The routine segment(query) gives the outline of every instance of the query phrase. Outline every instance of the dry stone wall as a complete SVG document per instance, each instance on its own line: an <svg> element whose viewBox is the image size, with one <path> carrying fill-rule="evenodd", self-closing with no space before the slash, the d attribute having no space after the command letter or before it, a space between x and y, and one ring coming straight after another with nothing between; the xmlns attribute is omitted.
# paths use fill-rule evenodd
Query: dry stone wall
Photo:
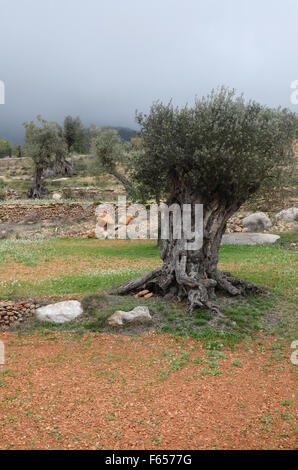
<svg viewBox="0 0 298 470"><path fill-rule="evenodd" d="M59 203L30 204L0 204L0 223L20 223L44 221L44 220L53 221L64 218L68 220L87 220L95 217L95 209L98 205L95 203Z"/></svg>
<svg viewBox="0 0 298 470"><path fill-rule="evenodd" d="M30 302L24 302L14 303L10 301L2 301L0 304L0 331L4 331L12 326L17 325L31 317L35 314L35 310L39 306L34 303Z"/></svg>

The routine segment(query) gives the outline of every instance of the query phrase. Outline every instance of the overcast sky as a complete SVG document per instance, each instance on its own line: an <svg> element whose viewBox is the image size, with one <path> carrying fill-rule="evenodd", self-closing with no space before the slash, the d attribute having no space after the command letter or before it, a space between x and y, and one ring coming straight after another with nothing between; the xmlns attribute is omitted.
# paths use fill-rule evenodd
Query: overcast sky
<svg viewBox="0 0 298 470"><path fill-rule="evenodd" d="M153 100L160 99L166 102L172 98L175 104L192 103L195 95L200 96L223 84L243 92L245 96L271 106L282 105L298 111L298 106L290 103L291 82L298 79L298 0L6 0L0 0L0 80L5 81L6 103L0 106L0 136L21 142L23 134L22 121L34 119L38 113L47 119L61 122L67 114L79 115L86 125L91 124L136 127L134 122L135 110L147 111Z"/></svg>

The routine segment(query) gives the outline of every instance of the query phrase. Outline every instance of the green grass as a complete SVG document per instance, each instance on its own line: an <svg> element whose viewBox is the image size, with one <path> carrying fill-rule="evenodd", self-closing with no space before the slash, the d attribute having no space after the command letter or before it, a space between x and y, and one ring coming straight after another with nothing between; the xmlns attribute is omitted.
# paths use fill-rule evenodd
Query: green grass
<svg viewBox="0 0 298 470"><path fill-rule="evenodd" d="M8 240L0 241L0 265L8 265L14 262L21 263L27 266L37 266L40 260L50 261L54 258L58 262L75 262L74 259L89 259L111 258L111 270L113 266L113 259L133 259L138 260L159 259L159 253L155 246L155 241L134 241L97 243L93 240L85 239L53 239L51 240ZM297 234L282 234L281 242L275 245L255 246L224 246L220 248L219 260L221 265L234 266L233 274L247 279L258 284L267 286L277 293L282 295L288 289L288 295L294 302L297 267L297 252L284 248L284 244L290 244L297 240ZM92 292L96 289L106 288L136 275L135 270L126 272L112 273L101 276L97 274L93 276L85 272L72 276L63 276L45 281L37 281L33 284L28 282L20 282L23 295L52 295L57 288L60 294L69 293L81 293ZM6 295L0 284L0 296L5 297L13 295L12 290ZM17 296L17 289L13 290Z"/></svg>
<svg viewBox="0 0 298 470"><path fill-rule="evenodd" d="M0 281L0 298L5 299L12 299L22 297L61 295L70 294L81 294L90 293L111 288L142 274L146 270L140 269L126 269L115 271L111 270L106 271L102 271L92 274L80 274L76 275L62 276L41 281L9 281L11 282Z"/></svg>
<svg viewBox="0 0 298 470"><path fill-rule="evenodd" d="M209 327L208 322L211 318L210 312L199 310L191 314L185 313L185 305L175 305L154 297L145 302L154 313L159 331L195 337L210 343L214 340L216 349L227 340L231 342L262 328L278 334L288 334L295 339L296 329L294 319L296 293L297 254L294 250L298 234L283 234L280 241L277 245L253 246L223 246L220 250L220 268L232 271L234 275L248 279L255 283L268 287L272 293L268 295L232 299L220 297L216 300L228 319L222 321L222 332ZM28 266L36 266L37 279L33 281L8 280L0 282L0 299L72 294L90 295L118 285L143 273L145 269L133 269L125 267L121 269L113 269L114 260L125 260L125 266L129 266L129 260L158 260L159 254L154 241L105 242L86 239L56 239L44 241L0 241L0 267L16 262ZM89 317L82 323L71 324L62 328L87 328L97 331L103 328L106 317L118 309L129 310L140 304L144 304L144 299L135 299L131 297L105 298L103 303L99 296L97 308L87 310ZM38 263L42 260L54 260L58 263L74 263L78 260L103 259L110 260L110 268L103 271L79 272L74 275L51 276L44 280L38 280ZM90 302L94 303L91 295Z"/></svg>
<svg viewBox="0 0 298 470"><path fill-rule="evenodd" d="M219 259L221 263L239 263L233 273L237 276L247 279L255 283L269 287L276 292L281 294L287 289L292 291L289 295L294 295L297 282L297 251L285 249L280 243L275 245L253 246L227 246L221 247ZM281 234L282 238L285 235ZM297 241L297 234L295 238Z"/></svg>
<svg viewBox="0 0 298 470"><path fill-rule="evenodd" d="M119 258L138 259L159 258L159 253L156 247L156 241L148 241L136 243L128 240L125 244L114 242L97 243L92 239L52 239L50 240L8 240L0 241L0 263L20 262L28 266L33 266L37 265L39 260L45 259L50 260L54 258L67 258L72 259L74 256L78 258L95 258L108 257L112 258L117 257Z"/></svg>

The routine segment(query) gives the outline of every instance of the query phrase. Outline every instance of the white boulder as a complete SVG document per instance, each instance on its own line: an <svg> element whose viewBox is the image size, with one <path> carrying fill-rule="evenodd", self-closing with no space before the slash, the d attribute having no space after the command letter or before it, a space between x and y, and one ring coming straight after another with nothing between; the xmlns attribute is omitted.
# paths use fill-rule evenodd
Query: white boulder
<svg viewBox="0 0 298 470"><path fill-rule="evenodd" d="M242 220L242 223L243 227L247 229L247 231L252 232L257 232L265 230L272 226L272 224L269 218L263 212L260 212L249 215Z"/></svg>
<svg viewBox="0 0 298 470"><path fill-rule="evenodd" d="M279 212L275 215L275 216L277 220L282 220L288 222L293 222L298 221L298 208L293 207Z"/></svg>
<svg viewBox="0 0 298 470"><path fill-rule="evenodd" d="M273 234L249 233L241 233L227 233L223 235L221 244L224 245L261 245L269 243L274 243L281 237Z"/></svg>
<svg viewBox="0 0 298 470"><path fill-rule="evenodd" d="M151 321L152 319L151 315L150 315L148 307L144 306L139 306L128 312L123 311L119 310L115 312L112 316L108 318L108 324L111 326L122 326L126 324L137 323L146 323Z"/></svg>
<svg viewBox="0 0 298 470"><path fill-rule="evenodd" d="M65 301L54 304L52 304L36 309L36 315L38 319L44 321L48 321L56 323L63 323L71 321L83 313L83 310L80 302L73 300L69 301Z"/></svg>

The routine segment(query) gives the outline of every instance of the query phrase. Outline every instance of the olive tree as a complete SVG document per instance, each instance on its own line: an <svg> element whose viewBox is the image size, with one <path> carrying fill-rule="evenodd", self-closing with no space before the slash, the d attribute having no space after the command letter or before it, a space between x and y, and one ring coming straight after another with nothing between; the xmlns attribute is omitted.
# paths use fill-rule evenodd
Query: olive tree
<svg viewBox="0 0 298 470"><path fill-rule="evenodd" d="M63 128L63 134L67 147L68 152L69 154L74 151L81 151L85 145L86 131L83 124L78 116L75 118L69 115L64 119Z"/></svg>
<svg viewBox="0 0 298 470"><path fill-rule="evenodd" d="M168 205L177 205L190 204L192 208L197 204L203 204L203 242L200 248L193 250L187 250L184 234L177 240L173 235L173 215L170 219L170 236L164 242L161 254L163 265L153 271L125 284L113 291L119 295L146 288L158 294L188 301L189 311L201 307L208 307L217 315L222 315L212 300L217 290L221 290L233 296L258 291L257 287L226 272L220 272L217 267L219 247L229 219L252 194L256 192L281 162L290 158L292 154L292 144L297 128L296 115L286 110L268 108L252 101L246 102L233 91L222 89L196 101L193 107L174 108L172 104L165 105L159 102L153 104L148 115L140 114L136 117L140 125L144 151L140 153L134 164L134 180L147 188L147 192L153 196L158 192ZM193 209L191 224L194 231L195 223Z"/></svg>
<svg viewBox="0 0 298 470"><path fill-rule="evenodd" d="M127 168L127 162L125 150L125 147L117 131L112 129L100 130L98 128L97 132L93 131L93 136L91 143L91 156L92 154L91 167L93 173L97 173L102 172L107 173L115 177L125 188L129 195L134 195L135 189L133 185L123 172L119 171L119 166L121 165Z"/></svg>
<svg viewBox="0 0 298 470"><path fill-rule="evenodd" d="M1 138L0 141L0 153L9 153L11 150L11 145L10 141L4 138Z"/></svg>
<svg viewBox="0 0 298 470"><path fill-rule="evenodd" d="M28 193L28 198L41 198L46 191L43 181L43 174L44 170L59 165L65 161L67 150L60 127L56 122L48 122L39 116L36 123L32 121L28 123L24 122L25 132L25 155L31 158L34 164L34 175L33 184Z"/></svg>
<svg viewBox="0 0 298 470"><path fill-rule="evenodd" d="M151 197L147 190L147 186L143 185L141 181L134 181L127 175L131 175L134 168L136 156L143 152L142 140L137 135L128 142L123 143L117 131L109 129L98 132L92 140L91 150L92 158L90 168L94 174L100 171L113 175L124 187L131 199L145 204ZM160 228L160 213L158 221L159 225L158 232L157 246L161 247L162 244ZM161 203L159 189L157 186L154 197L157 204ZM119 170L120 165L124 171Z"/></svg>

